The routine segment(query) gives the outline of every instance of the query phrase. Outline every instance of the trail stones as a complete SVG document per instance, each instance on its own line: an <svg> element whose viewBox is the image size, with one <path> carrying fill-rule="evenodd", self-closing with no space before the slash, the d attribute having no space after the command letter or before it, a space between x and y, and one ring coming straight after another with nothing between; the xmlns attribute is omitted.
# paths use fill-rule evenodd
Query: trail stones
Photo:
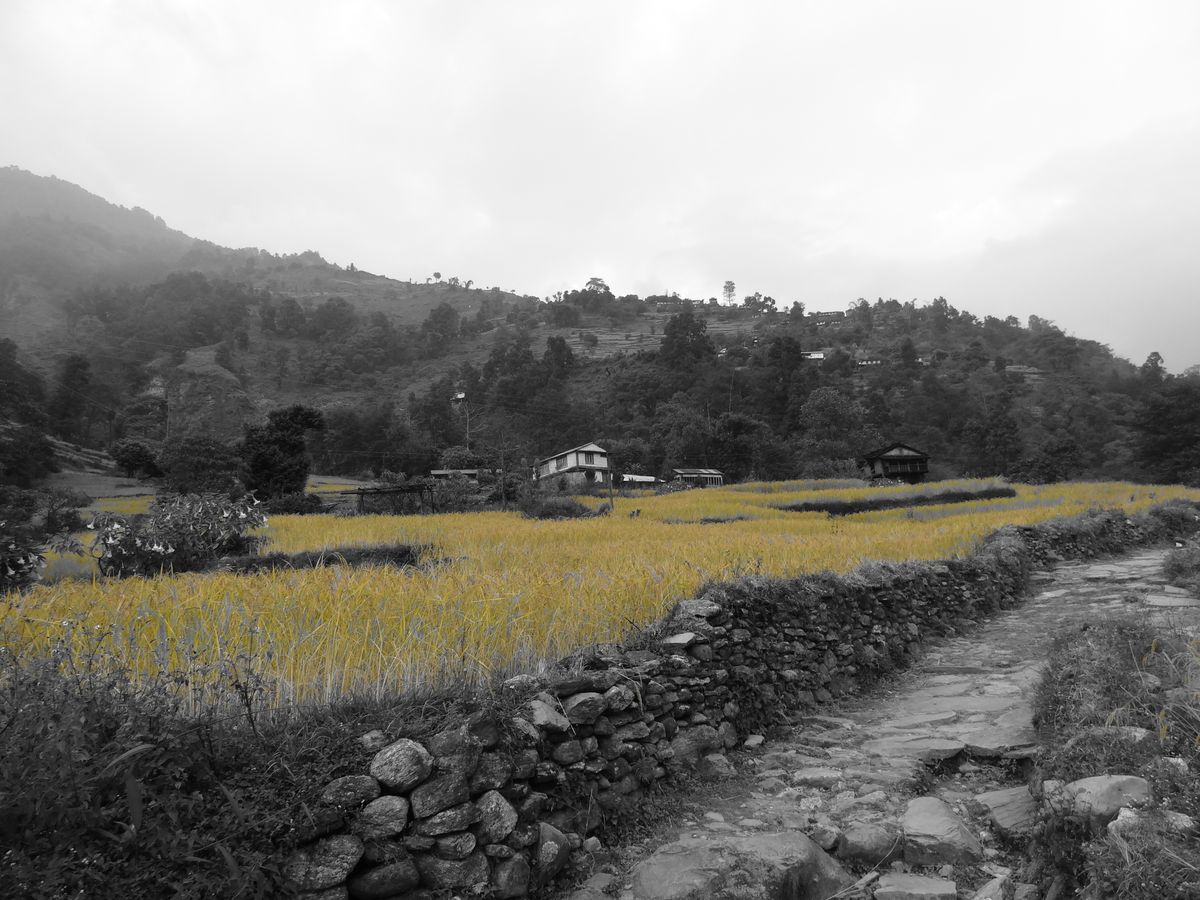
<svg viewBox="0 0 1200 900"><path fill-rule="evenodd" d="M1025 837L1029 835L1037 815L1037 803L1025 786L1019 786L986 792L976 796L975 800L985 808L990 819L1000 833L1008 838Z"/></svg>
<svg viewBox="0 0 1200 900"><path fill-rule="evenodd" d="M993 758L1003 756L1009 758L1026 758L1035 755L1036 737L1031 727L1015 726L990 726L963 735L962 739L967 753L975 757Z"/></svg>
<svg viewBox="0 0 1200 900"><path fill-rule="evenodd" d="M633 873L633 894L636 900L680 900L684 898L713 896L718 888L736 872L743 873L740 896L764 900L783 896L791 900L823 900L853 883L853 879L812 841L800 834L775 832L752 835L687 838L662 847L636 867Z"/></svg>
<svg viewBox="0 0 1200 900"><path fill-rule="evenodd" d="M315 891L333 887L342 884L363 855L364 846L360 838L350 835L335 835L317 841L293 852L284 865L282 874L302 891Z"/></svg>
<svg viewBox="0 0 1200 900"><path fill-rule="evenodd" d="M858 822L852 822L846 827L837 843L836 855L839 859L872 867L888 863L901 856L903 849L903 843L896 831L878 824Z"/></svg>
<svg viewBox="0 0 1200 900"><path fill-rule="evenodd" d="M874 895L875 900L957 900L957 890L954 882L943 879L911 874L895 873L888 872L882 875L876 885Z"/></svg>
<svg viewBox="0 0 1200 900"><path fill-rule="evenodd" d="M433 757L420 743L407 739L401 739L379 751L370 764L370 774L388 789L397 793L402 793L411 789L426 779L432 771Z"/></svg>
<svg viewBox="0 0 1200 900"><path fill-rule="evenodd" d="M1007 875L999 875L977 890L973 896L972 900L1007 900L1012 892L1012 878Z"/></svg>
<svg viewBox="0 0 1200 900"><path fill-rule="evenodd" d="M895 736L865 742L862 746L863 750L874 755L884 757L910 757L928 763L941 761L952 757L963 751L965 745L962 741L931 737L909 737Z"/></svg>
<svg viewBox="0 0 1200 900"><path fill-rule="evenodd" d="M904 858L909 865L931 866L945 863L958 864L973 864L983 857L983 849L978 839L943 800L931 797L920 797L910 800L903 819L905 838Z"/></svg>

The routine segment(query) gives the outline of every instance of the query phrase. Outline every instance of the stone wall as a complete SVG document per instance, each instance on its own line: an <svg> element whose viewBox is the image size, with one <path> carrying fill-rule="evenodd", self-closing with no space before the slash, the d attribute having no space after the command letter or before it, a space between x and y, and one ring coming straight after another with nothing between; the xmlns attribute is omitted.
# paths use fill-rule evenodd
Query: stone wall
<svg viewBox="0 0 1200 900"><path fill-rule="evenodd" d="M485 887L497 898L523 897L552 881L578 853L600 846L594 835L606 822L643 802L652 786L680 771L720 774L730 768L723 754L753 730L788 721L789 713L818 706L902 667L919 652L921 643L1020 602L1032 566L1054 558L1089 556L1190 533L1200 522L1196 506L1173 506L1134 518L1108 511L1032 528L1004 528L967 558L927 564L868 565L847 576L817 575L792 579L750 578L707 586L627 647L603 645L580 650L547 677L520 676L507 682L492 705L452 728L421 741L374 732L361 739L377 751L367 773L339 778L326 787L284 868L307 898L424 898L441 889Z"/></svg>

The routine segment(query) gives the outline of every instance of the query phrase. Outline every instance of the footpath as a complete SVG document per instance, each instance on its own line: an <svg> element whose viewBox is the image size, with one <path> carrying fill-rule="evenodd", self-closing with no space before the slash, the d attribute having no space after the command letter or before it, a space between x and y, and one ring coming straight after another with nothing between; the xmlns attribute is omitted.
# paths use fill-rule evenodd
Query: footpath
<svg viewBox="0 0 1200 900"><path fill-rule="evenodd" d="M801 719L783 740L749 736L729 767L742 777L712 784L713 799L659 843L629 851L621 871L600 872L569 896L571 900L687 900L826 900L831 897L885 900L1042 900L1022 849L1036 823L1037 806L1027 786L1037 752L1032 716L1033 694L1055 632L1135 610L1157 623L1196 627L1200 620L1200 600L1166 584L1161 574L1164 551L1147 551L1107 561L1063 564L1034 576L1032 596L1019 608L999 614L969 634L941 640L916 665L866 694Z"/></svg>

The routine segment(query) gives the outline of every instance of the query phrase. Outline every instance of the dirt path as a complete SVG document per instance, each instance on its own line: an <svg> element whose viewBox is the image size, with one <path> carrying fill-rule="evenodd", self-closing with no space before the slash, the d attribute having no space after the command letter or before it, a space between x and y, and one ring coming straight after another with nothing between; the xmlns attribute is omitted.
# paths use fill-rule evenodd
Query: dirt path
<svg viewBox="0 0 1200 900"><path fill-rule="evenodd" d="M1105 562L1066 564L1036 575L1031 599L966 635L940 641L912 668L869 694L803 720L786 739L763 744L753 735L736 761L749 787L705 803L704 813L683 823L625 871L600 874L572 896L572 900L681 900L685 898L779 898L874 897L878 900L903 900L1007 897L1038 898L1035 887L1020 882L1025 861L1021 849L1033 823L1035 804L1026 787L1036 751L1030 700L1055 632L1137 609L1156 621L1196 625L1200 620L1200 600L1166 585L1161 575L1163 551L1149 551ZM837 857L841 871L816 846ZM717 784L713 794L731 793Z"/></svg>

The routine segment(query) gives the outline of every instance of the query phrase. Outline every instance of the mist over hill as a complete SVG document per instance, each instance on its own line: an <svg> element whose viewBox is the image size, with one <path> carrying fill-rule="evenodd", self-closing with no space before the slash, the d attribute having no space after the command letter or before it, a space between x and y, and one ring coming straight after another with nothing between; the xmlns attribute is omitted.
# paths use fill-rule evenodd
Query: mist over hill
<svg viewBox="0 0 1200 900"><path fill-rule="evenodd" d="M131 437L153 448L203 432L228 443L274 408L300 403L323 410L329 428L309 440L319 470L331 473L425 472L447 454L485 466L500 453L525 461L589 440L603 440L622 471L661 474L680 464L720 466L733 479L846 474L858 454L898 439L932 454L936 474L999 474L1040 481L1082 477L1200 479L1200 375L1169 376L1156 354L1136 366L1095 341L1069 336L1047 319L976 316L939 297L925 303L858 299L841 309L812 310L727 286L724 302L668 296L615 296L601 277L580 275L581 288L542 299L480 285L460 274L435 272L422 283L400 281L329 263L314 251L280 256L257 248L230 249L184 235L145 210L118 207L72 184L11 168L0 169L0 312L4 317L0 380L9 390L0 414L8 424L98 448Z"/></svg>

